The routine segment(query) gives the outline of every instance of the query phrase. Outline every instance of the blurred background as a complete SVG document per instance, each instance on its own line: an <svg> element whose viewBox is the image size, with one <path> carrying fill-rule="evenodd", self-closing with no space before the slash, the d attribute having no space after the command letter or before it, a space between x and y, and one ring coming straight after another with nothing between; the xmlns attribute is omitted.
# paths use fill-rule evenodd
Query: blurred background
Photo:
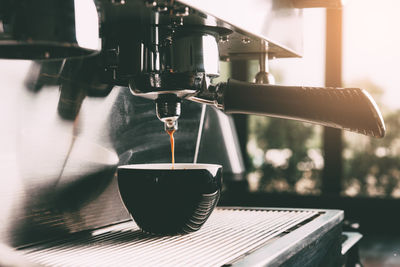
<svg viewBox="0 0 400 267"><path fill-rule="evenodd" d="M400 198L400 115L400 91L398 87L400 80L397 64L400 59L400 34L396 34L395 25L400 25L400 2L395 0L376 1L372 0L354 0L346 2L343 12L343 28L342 87L359 87L367 90L375 99L383 114L387 129L387 136L383 139L374 139L343 131L342 159L343 163L341 190L340 195L359 197ZM322 172L324 165L323 131L322 127L309 124L249 115L247 149L251 171L248 177L251 189L272 192L290 192L317 195L321 194ZM274 75L277 84L299 84L307 86L324 86L325 42L325 9L305 9L305 20L304 57L300 59L277 59L271 61L270 72ZM249 80L258 70L258 65L256 60L250 71Z"/></svg>
<svg viewBox="0 0 400 267"><path fill-rule="evenodd" d="M343 48L338 53L335 47L327 48L326 43L326 31L327 14L325 9L304 9L304 57L300 59L276 59L270 61L270 71L275 78L277 84L287 85L322 86L339 86L329 82L329 65L324 59L339 60L341 77L335 79L341 81L340 87L359 87L365 89L373 96L381 110L387 129L387 135L382 139L376 139L352 133L335 130L298 122L264 117L239 115L235 117L237 125L247 126L245 131L239 126L239 135L242 146L246 152L245 159L248 171L247 178L251 196L243 196L243 203L264 203L269 206L324 207L344 209L347 218L346 225L359 231L364 234L360 253L365 266L400 266L400 238L397 215L400 205L400 91L398 87L400 80L398 62L400 62L400 35L398 29L400 22L400 0L346 0L342 15L342 40L336 40ZM246 78L251 82L258 71L258 61L250 62ZM233 62L230 68L223 64L222 69L230 75L232 71L238 71Z"/></svg>

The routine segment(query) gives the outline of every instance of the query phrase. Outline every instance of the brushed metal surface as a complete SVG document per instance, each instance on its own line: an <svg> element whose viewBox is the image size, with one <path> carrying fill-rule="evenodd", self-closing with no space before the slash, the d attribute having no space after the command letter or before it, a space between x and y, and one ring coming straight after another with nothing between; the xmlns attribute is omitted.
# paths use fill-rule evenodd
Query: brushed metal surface
<svg viewBox="0 0 400 267"><path fill-rule="evenodd" d="M200 1L192 0L180 0L178 1L215 18L218 25L232 29L235 32L229 36L228 41L219 43L220 55L224 58L236 57L257 59L257 53L266 51L260 40L265 40L269 42L268 52L271 57L281 58L282 57L297 57L303 54L302 37L302 10L294 7L291 0L252 0L240 1L220 0L216 1L210 0L204 0Z"/></svg>
<svg viewBox="0 0 400 267"><path fill-rule="evenodd" d="M305 244L306 235L321 235L340 223L344 214L340 211L326 210L274 209L217 208L210 217L207 223L198 231L188 235L168 236L153 236L142 233L133 222L128 222L95 231L89 234L78 235L59 240L22 249L20 253L30 260L48 266L190 266L220 266L228 264L243 266L254 266L252 255L259 251L263 251L264 264L273 263L277 258L289 253L294 254L300 250L299 243ZM282 238L286 247L282 247Z"/></svg>
<svg viewBox="0 0 400 267"><path fill-rule="evenodd" d="M74 70L75 83L59 76L63 62L0 61L3 71L0 77L3 90L1 90L0 121L2 128L0 132L0 173L0 242L14 247L45 240L70 233L103 226L130 218L120 200L114 174L117 166L123 164L167 162L171 161L169 137L164 131L162 123L156 117L154 101L133 96L126 87L115 87L108 94L99 96L95 93L104 89L84 81L80 75L89 74L87 65ZM180 128L176 135L176 161L180 163L190 163L194 161L200 126L202 105L185 100L182 105L183 113L180 120ZM214 163L225 165L225 161L230 162L231 155L221 153L206 153L199 141L198 158L205 163ZM218 135L220 125L215 124L215 133L209 128L201 134L201 139L210 134L220 143L226 136ZM233 170L227 163L224 170L228 175ZM231 138L237 142L236 136L231 132ZM235 157L241 157L237 149Z"/></svg>
<svg viewBox="0 0 400 267"><path fill-rule="evenodd" d="M22 0L2 0L0 3L0 58L15 59L31 59L35 60L48 59L61 59L67 57L79 57L96 54L101 50L101 41L99 37L99 17L95 1L47 0L42 0L33 2Z"/></svg>
<svg viewBox="0 0 400 267"><path fill-rule="evenodd" d="M342 255L346 255L347 252L352 248L362 239L363 235L357 232L343 232L343 236L345 237L345 241L343 242L341 251Z"/></svg>
<svg viewBox="0 0 400 267"><path fill-rule="evenodd" d="M235 151L240 151L239 143L237 141L238 139L233 119L229 116L223 113L211 106L205 106L205 115L201 138L199 140L199 149L198 162L206 162L218 164L218 162L223 162L223 168L229 170L229 173L234 175L243 174L244 167L243 158ZM230 177L225 176L224 179L229 179ZM213 158L208 157L212 154Z"/></svg>

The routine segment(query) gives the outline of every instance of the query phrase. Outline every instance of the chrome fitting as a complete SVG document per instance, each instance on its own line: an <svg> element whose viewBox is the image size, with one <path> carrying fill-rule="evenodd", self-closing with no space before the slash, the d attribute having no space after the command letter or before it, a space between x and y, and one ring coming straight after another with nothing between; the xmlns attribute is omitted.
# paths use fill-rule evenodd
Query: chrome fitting
<svg viewBox="0 0 400 267"><path fill-rule="evenodd" d="M181 112L181 99L176 96L177 95L171 94L161 94L156 100L156 110L157 116L160 121L164 122L164 127L166 131L178 130L178 121L177 121L180 116Z"/></svg>

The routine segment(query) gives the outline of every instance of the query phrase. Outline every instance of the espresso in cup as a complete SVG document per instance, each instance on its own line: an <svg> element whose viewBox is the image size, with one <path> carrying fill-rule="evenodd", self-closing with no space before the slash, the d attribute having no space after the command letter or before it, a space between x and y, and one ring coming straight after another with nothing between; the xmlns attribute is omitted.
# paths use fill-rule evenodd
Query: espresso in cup
<svg viewBox="0 0 400 267"><path fill-rule="evenodd" d="M187 233L198 230L206 221L212 212L219 199L222 179L222 166L210 164L186 164L178 163L172 169L172 164L141 164L120 166L118 169L118 183L121 197L126 207L137 224L144 232L155 234L169 235Z"/></svg>

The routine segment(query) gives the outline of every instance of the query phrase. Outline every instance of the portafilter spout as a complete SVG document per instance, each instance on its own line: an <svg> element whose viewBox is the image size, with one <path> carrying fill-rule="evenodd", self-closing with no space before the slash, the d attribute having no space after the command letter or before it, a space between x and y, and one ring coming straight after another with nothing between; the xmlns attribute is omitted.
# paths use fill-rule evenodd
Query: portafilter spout
<svg viewBox="0 0 400 267"><path fill-rule="evenodd" d="M169 28L153 26L149 30L150 36L169 36L168 41L164 42L162 45L154 41L143 43L143 49L140 49L141 64L137 75L133 75L129 82L129 87L133 95L144 97L155 101L157 117L164 123L164 127L166 131L178 130L178 119L181 113L181 100L196 95L205 86L202 84L209 84L210 78L219 76L219 59L217 37L217 32L211 32L209 28L203 29L188 27L175 28L173 32ZM148 38L152 40L160 40L163 38Z"/></svg>
<svg viewBox="0 0 400 267"><path fill-rule="evenodd" d="M160 95L156 101L156 110L157 116L164 124L164 128L166 132L176 131L178 128L178 119L181 113L181 99L176 96L177 95L171 94Z"/></svg>

